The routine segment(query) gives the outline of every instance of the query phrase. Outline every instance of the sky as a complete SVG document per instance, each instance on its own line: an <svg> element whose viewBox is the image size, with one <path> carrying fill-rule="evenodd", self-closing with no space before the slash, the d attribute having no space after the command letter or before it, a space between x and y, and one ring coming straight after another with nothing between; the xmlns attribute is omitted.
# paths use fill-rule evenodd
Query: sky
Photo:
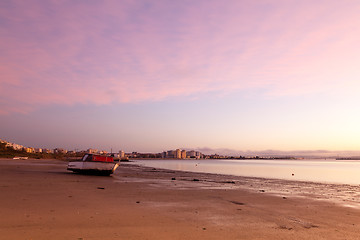
<svg viewBox="0 0 360 240"><path fill-rule="evenodd" d="M117 151L158 152L173 149L202 149L208 152L255 151L360 151L360 93L360 32L360 1L313 0L230 0L225 2L218 0L179 1L165 0L154 1L70 0L6 0L0 3L0 139L32 147L52 148L59 147L71 150L92 148Z"/></svg>

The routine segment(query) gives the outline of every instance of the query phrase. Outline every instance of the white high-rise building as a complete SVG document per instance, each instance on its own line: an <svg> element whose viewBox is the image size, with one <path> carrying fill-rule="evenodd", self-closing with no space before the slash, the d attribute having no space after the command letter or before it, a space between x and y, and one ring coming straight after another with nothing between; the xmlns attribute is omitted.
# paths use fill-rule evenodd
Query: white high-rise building
<svg viewBox="0 0 360 240"><path fill-rule="evenodd" d="M182 159L186 159L186 150L182 150L181 153L181 157Z"/></svg>
<svg viewBox="0 0 360 240"><path fill-rule="evenodd" d="M180 159L181 157L181 150L180 149L176 149L175 152L175 158Z"/></svg>

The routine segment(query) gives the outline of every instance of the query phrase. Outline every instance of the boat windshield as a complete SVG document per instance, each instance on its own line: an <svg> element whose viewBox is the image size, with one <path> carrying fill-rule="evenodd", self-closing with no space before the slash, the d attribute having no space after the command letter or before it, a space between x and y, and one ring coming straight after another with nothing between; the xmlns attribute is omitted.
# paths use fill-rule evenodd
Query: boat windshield
<svg viewBox="0 0 360 240"><path fill-rule="evenodd" d="M91 158L87 153L85 156L84 154L82 161L84 161L88 160L88 162Z"/></svg>

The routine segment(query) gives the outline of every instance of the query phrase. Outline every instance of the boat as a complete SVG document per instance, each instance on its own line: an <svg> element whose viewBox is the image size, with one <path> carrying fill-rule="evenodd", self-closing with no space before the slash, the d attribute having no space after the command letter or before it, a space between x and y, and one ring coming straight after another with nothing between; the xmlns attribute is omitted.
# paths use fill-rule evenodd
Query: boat
<svg viewBox="0 0 360 240"><path fill-rule="evenodd" d="M29 158L27 157L13 157L14 160L26 160Z"/></svg>
<svg viewBox="0 0 360 240"><path fill-rule="evenodd" d="M68 164L67 170L72 171L76 173L90 174L97 175L108 175L112 174L116 170L120 163L114 162L113 157L109 156L100 155L92 154L86 154L80 159L82 160L70 161Z"/></svg>

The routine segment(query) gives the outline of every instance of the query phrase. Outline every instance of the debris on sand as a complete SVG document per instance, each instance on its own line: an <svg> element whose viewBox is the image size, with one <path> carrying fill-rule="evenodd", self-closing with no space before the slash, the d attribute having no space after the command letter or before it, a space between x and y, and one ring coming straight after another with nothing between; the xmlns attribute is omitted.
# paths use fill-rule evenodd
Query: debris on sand
<svg viewBox="0 0 360 240"><path fill-rule="evenodd" d="M230 202L237 205L246 205L244 203L236 201L228 201Z"/></svg>

